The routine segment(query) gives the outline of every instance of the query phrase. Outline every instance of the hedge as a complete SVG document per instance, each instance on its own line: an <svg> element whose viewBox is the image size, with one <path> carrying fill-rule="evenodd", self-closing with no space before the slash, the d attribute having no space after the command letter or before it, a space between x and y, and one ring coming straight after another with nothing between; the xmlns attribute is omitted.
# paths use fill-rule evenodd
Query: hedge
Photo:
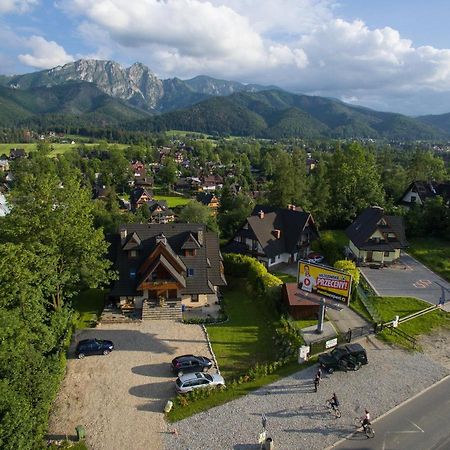
<svg viewBox="0 0 450 450"><path fill-rule="evenodd" d="M224 261L225 275L228 276L240 278L245 277L248 282L246 286L248 293L252 295L263 296L272 300L280 299L281 286L283 283L278 277L268 272L266 267L262 263L251 257L239 254L228 253L224 255Z"/></svg>

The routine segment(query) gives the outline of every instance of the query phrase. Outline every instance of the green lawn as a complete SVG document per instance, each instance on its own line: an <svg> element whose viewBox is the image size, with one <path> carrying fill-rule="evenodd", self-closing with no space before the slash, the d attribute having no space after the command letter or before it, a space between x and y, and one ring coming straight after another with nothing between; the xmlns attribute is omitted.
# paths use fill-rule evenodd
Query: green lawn
<svg viewBox="0 0 450 450"><path fill-rule="evenodd" d="M445 279L450 282L450 241L447 241L435 238L417 238L409 240L410 245L407 251L409 253L420 261L432 270L440 275Z"/></svg>
<svg viewBox="0 0 450 450"><path fill-rule="evenodd" d="M166 200L169 208L172 208L186 205L192 199L188 198L179 196L172 196L156 195L153 197L157 200Z"/></svg>
<svg viewBox="0 0 450 450"><path fill-rule="evenodd" d="M271 270L271 273L277 277L284 283L288 283L297 282L297 278L291 275L282 273L280 272L272 272Z"/></svg>
<svg viewBox="0 0 450 450"><path fill-rule="evenodd" d="M374 299L374 305L383 321L389 321L394 319L396 315L403 317L415 312L422 310L430 306L428 303L418 299L409 297L378 297ZM450 328L450 314L438 309L417 318L399 325L399 329L412 336L417 336L428 333L434 329L441 327ZM406 342L400 337L387 331L384 331L378 335L389 342L404 346L408 346Z"/></svg>
<svg viewBox="0 0 450 450"><path fill-rule="evenodd" d="M352 309L363 317L369 322L373 322L373 320L366 308L362 302L359 298L352 299L350 303L350 308Z"/></svg>
<svg viewBox="0 0 450 450"><path fill-rule="evenodd" d="M231 285L224 292L224 299L225 309L229 319L227 323L215 325L208 325L207 328L215 355L216 355L221 372L226 380L235 378L245 373L258 362L266 362L275 360L277 356L273 343L274 330L279 317L278 313L267 305L261 300L248 296L242 281L229 280Z"/></svg>
<svg viewBox="0 0 450 450"><path fill-rule="evenodd" d="M2 143L0 145L0 154L4 154L9 155L10 149L14 148L18 148L23 149L28 153L36 150L36 143L10 143L6 144ZM58 154L62 154L70 150L77 148L79 142L75 139L76 144L72 144L68 143L64 144L58 143L49 143L54 149L50 152L50 156L55 156ZM119 149L124 149L129 145L121 144L115 144ZM88 148L98 145L97 143L88 143L84 145Z"/></svg>
<svg viewBox="0 0 450 450"><path fill-rule="evenodd" d="M88 328L94 326L103 309L104 303L105 290L99 289L91 289L82 292L72 300L72 305L75 311L77 311L80 315L77 325L77 329Z"/></svg>

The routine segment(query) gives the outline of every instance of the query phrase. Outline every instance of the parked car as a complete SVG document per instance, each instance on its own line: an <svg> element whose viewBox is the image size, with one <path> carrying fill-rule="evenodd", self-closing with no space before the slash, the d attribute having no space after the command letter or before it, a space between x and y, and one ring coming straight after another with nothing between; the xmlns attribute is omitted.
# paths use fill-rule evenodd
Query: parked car
<svg viewBox="0 0 450 450"><path fill-rule="evenodd" d="M306 261L310 263L320 263L324 261L324 256L319 253L315 252L308 254L306 258Z"/></svg>
<svg viewBox="0 0 450 450"><path fill-rule="evenodd" d="M206 372L212 367L213 363L209 358L202 356L196 356L189 354L179 356L173 359L171 363L171 368L174 373L179 377L186 373L201 372Z"/></svg>
<svg viewBox="0 0 450 450"><path fill-rule="evenodd" d="M226 385L222 376L218 374L212 374L197 372L198 373L187 374L180 377L175 381L176 389L177 393L186 393L191 391L195 389L207 387L221 387Z"/></svg>
<svg viewBox="0 0 450 450"><path fill-rule="evenodd" d="M346 371L351 370L359 370L360 366L368 363L366 350L359 344L345 344L347 345L342 345L335 348L329 353L319 356L319 363L321 367L331 373L335 370L342 370Z"/></svg>
<svg viewBox="0 0 450 450"><path fill-rule="evenodd" d="M85 358L83 357L87 355L100 354L107 355L114 349L114 345L112 341L108 340L90 339L82 340L77 344L75 353L77 358L80 359Z"/></svg>

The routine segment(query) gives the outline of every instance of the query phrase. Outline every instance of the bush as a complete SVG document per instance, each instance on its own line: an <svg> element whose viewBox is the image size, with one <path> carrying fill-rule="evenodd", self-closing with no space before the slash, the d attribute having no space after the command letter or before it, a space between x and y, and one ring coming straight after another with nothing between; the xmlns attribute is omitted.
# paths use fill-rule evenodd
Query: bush
<svg viewBox="0 0 450 450"><path fill-rule="evenodd" d="M255 294L260 297L264 296L271 301L277 301L280 297L282 281L274 275L268 272L265 266L255 259L251 257L239 254L224 254L224 264L226 276L241 278L245 274L248 282L246 286L250 295L254 295Z"/></svg>

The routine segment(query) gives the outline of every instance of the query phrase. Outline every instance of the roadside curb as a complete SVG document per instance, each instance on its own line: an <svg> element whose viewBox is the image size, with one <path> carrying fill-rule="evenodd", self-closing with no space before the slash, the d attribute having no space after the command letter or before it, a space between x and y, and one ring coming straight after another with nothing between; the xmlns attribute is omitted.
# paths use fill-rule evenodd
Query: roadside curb
<svg viewBox="0 0 450 450"><path fill-rule="evenodd" d="M391 409L382 414L372 421L374 423L380 420L389 414L395 411L406 404L438 385L450 378L450 373L440 380L421 391L399 404L395 406ZM347 440L354 435L359 432L355 430L343 438L336 442L330 446L325 448L324 450L330 450L334 448Z"/></svg>

